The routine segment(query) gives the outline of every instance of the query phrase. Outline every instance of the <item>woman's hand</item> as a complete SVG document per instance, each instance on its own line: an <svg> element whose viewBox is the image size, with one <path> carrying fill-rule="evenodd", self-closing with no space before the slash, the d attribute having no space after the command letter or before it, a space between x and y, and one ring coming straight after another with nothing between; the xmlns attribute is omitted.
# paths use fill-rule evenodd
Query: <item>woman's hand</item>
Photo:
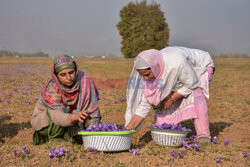
<svg viewBox="0 0 250 167"><path fill-rule="evenodd" d="M177 92L173 92L169 94L161 103L161 108L160 108L161 110L164 109L166 110L171 109L175 101L176 101L183 98L184 96L180 94Z"/></svg>
<svg viewBox="0 0 250 167"><path fill-rule="evenodd" d="M87 111L83 111L81 112L77 112L79 113L72 114L68 116L68 121L72 124L78 122L76 121L84 122L86 119L88 115L86 112Z"/></svg>
<svg viewBox="0 0 250 167"><path fill-rule="evenodd" d="M171 101L168 100L171 100L172 93L170 94L161 102L160 106L160 110L165 109L169 109L169 106L172 105L173 101L171 104Z"/></svg>
<svg viewBox="0 0 250 167"><path fill-rule="evenodd" d="M128 130L133 130L137 128L142 122L144 119L144 118L138 115L134 114L134 115L129 123L126 127Z"/></svg>
<svg viewBox="0 0 250 167"><path fill-rule="evenodd" d="M171 109L174 102L175 101L171 98L169 99L163 104L163 108L166 110Z"/></svg>

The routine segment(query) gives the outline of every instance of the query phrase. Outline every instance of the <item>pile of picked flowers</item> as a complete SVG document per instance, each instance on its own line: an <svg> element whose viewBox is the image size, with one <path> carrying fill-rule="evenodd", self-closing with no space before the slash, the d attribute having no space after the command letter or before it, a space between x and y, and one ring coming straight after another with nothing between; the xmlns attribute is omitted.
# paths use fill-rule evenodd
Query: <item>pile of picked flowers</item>
<svg viewBox="0 0 250 167"><path fill-rule="evenodd" d="M91 131L95 132L110 131L129 131L129 130L125 128L127 127L116 125L117 124L107 123L97 123L95 124L94 124L90 126L86 129L83 131Z"/></svg>

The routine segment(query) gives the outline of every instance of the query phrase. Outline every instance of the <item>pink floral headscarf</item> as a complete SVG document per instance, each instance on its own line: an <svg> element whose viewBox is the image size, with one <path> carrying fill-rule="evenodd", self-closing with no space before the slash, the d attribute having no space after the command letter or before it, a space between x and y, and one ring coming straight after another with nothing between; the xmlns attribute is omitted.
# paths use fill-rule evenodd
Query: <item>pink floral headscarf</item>
<svg viewBox="0 0 250 167"><path fill-rule="evenodd" d="M42 90L41 92L41 96L44 103L48 108L56 110L60 110L63 112L67 113L71 113L80 112L85 110L91 113L97 109L98 108L99 108L98 102L99 98L99 94L97 89L93 81L90 77L89 75L84 72L77 69L77 65L76 64L71 57L70 57L66 55L62 55L55 58L53 65L52 63L51 71L52 79L48 81L48 82ZM65 88L59 81L54 71L57 64L65 64L69 62L73 62L71 63L75 64L76 70L76 80L74 86L70 89Z"/></svg>

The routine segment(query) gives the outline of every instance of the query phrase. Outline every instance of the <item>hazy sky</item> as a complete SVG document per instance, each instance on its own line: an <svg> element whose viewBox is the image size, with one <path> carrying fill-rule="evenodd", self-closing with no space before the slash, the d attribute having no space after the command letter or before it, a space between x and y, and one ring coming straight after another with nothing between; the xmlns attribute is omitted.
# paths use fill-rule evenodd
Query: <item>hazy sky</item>
<svg viewBox="0 0 250 167"><path fill-rule="evenodd" d="M53 56L59 54L64 53L76 56L85 56L91 53L95 54L107 52L117 54L121 56L120 49L121 38L115 25L120 21L119 12L122 7L128 4L129 0L0 0L0 50L6 49L7 50L23 52L33 52L42 51ZM203 49L208 51L213 54L217 55L221 53L233 53L246 54L250 55L250 0L154 0L160 4L162 10L165 14L165 17L170 29L170 40L169 45L179 45Z"/></svg>

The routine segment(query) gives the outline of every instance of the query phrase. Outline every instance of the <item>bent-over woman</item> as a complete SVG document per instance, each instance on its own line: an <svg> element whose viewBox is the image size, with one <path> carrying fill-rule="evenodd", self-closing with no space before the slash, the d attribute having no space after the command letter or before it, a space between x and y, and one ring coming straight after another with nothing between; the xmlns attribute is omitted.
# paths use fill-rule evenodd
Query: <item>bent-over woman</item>
<svg viewBox="0 0 250 167"><path fill-rule="evenodd" d="M165 123L170 123L177 124L185 120L192 119L197 133L197 138L205 142L210 140L211 136L210 137L208 114L208 110L206 98L209 98L209 83L215 70L213 60L209 53L201 50L182 47L167 47L160 51L153 49L147 50L142 52L135 58L133 70L127 87L127 107L125 117L126 121L125 126L130 129L137 129L139 126L150 111L152 106L160 105L160 109L155 110L155 124L158 125Z"/></svg>

